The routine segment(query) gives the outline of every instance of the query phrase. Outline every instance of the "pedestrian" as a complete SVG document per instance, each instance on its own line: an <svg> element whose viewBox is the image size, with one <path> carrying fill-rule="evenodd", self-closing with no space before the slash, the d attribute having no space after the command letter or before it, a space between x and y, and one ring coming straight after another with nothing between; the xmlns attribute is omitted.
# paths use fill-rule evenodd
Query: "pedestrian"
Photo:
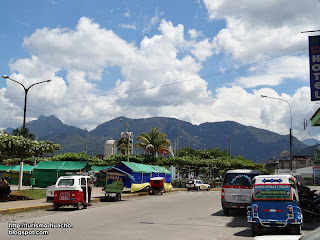
<svg viewBox="0 0 320 240"><path fill-rule="evenodd" d="M2 181L2 185L4 193L4 195L9 197L10 191L11 193L10 183L10 179L7 175L4 180L3 178Z"/></svg>

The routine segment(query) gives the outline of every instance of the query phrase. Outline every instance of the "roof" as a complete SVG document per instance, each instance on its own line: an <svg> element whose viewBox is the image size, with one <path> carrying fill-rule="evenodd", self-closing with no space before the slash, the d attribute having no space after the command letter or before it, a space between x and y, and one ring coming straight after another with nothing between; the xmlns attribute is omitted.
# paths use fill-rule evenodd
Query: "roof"
<svg viewBox="0 0 320 240"><path fill-rule="evenodd" d="M11 169L15 166L12 166L0 165L0 171L11 171Z"/></svg>
<svg viewBox="0 0 320 240"><path fill-rule="evenodd" d="M227 173L259 173L259 172L255 170L241 169L235 169L233 170L228 170Z"/></svg>
<svg viewBox="0 0 320 240"><path fill-rule="evenodd" d="M137 163L131 162L122 161L122 163L132 170L132 172L141 173L156 173L157 171L150 165L141 164Z"/></svg>
<svg viewBox="0 0 320 240"><path fill-rule="evenodd" d="M111 168L111 166L92 166L91 168L93 169L89 172L97 173L101 171L99 170L108 169L106 168Z"/></svg>
<svg viewBox="0 0 320 240"><path fill-rule="evenodd" d="M163 173L170 174L171 172L164 167L160 166L152 165L153 168L159 173Z"/></svg>
<svg viewBox="0 0 320 240"><path fill-rule="evenodd" d="M258 184L270 184L287 183L291 183L291 181L295 182L295 180L292 175L260 175L255 177L255 183Z"/></svg>
<svg viewBox="0 0 320 240"><path fill-rule="evenodd" d="M131 180L135 181L134 177L130 174L118 168L114 167L108 167L99 171L102 172L100 173L107 174L115 173L129 177Z"/></svg>
<svg viewBox="0 0 320 240"><path fill-rule="evenodd" d="M90 170L91 168L86 161L42 161L33 169L36 170L79 170L81 169Z"/></svg>
<svg viewBox="0 0 320 240"><path fill-rule="evenodd" d="M34 166L27 165L23 165L23 172L28 172L33 171L34 167ZM18 166L14 166L11 170L13 172L19 172L20 170L20 165L16 165Z"/></svg>

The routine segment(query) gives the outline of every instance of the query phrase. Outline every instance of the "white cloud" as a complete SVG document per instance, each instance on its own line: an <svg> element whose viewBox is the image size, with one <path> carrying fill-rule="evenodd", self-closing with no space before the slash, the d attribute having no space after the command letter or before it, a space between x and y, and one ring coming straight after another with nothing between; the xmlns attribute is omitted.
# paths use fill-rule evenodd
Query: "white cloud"
<svg viewBox="0 0 320 240"><path fill-rule="evenodd" d="M316 23L320 20L320 16L318 13L320 9L320 4L316 1L308 1L292 0L289 5L285 0L274 1L272 0L262 1L239 0L236 4L231 0L203 0L208 11L210 19L224 19L227 25L226 28L222 29L215 38L216 44L235 60L245 62L253 62L274 54L288 53L307 48L307 39L306 35L300 33L301 31L318 29Z"/></svg>
<svg viewBox="0 0 320 240"><path fill-rule="evenodd" d="M230 120L275 131L287 135L288 113L285 106L276 101L261 99L261 94L284 98L293 104L295 128L299 119L305 114L305 109L312 106L308 98L308 87L298 88L293 96L279 94L270 88L257 89L258 87L277 85L291 79L299 78L307 83L306 74L306 58L294 57L263 66L256 66L248 71L246 77L237 77L229 87L221 85L211 92L208 88L208 83L198 75L203 67L202 63L210 57L217 46L223 49L230 45L229 53L235 59L253 59L254 51L244 44L246 38L253 48L270 51L265 44L257 43L240 32L247 30L246 24L238 20L240 30L233 26L235 20L231 14L229 25L219 33L215 40L208 38L197 40L199 30L186 30L184 25L154 18L150 23L159 25L157 35L146 37L136 46L121 38L111 30L106 29L86 17L80 19L75 29L49 28L38 29L29 36L25 37L23 45L30 54L30 58L19 59L11 64L12 73L11 77L27 85L50 78L52 82L34 87L30 92L27 115L29 120L36 118L40 115L55 115L67 124L90 129L103 122L122 115L133 118L160 116L174 117L197 124L205 122ZM23 92L12 82L7 82L7 89L0 90L0 114L11 108L13 123L17 124L21 122L23 98L16 99L11 96L22 96ZM213 3L215 18L222 18L223 12L227 16L233 12L225 6L229 1L220 1ZM114 83L102 75L110 67L120 68L121 77ZM101 90L99 86L106 84L114 84L112 89ZM184 38L185 31L191 36L190 42ZM251 93L246 88L256 88ZM66 73L63 77L59 75L61 71ZM220 66L222 73L227 68ZM158 12L155 16L162 16ZM240 48L241 54L237 53Z"/></svg>
<svg viewBox="0 0 320 240"><path fill-rule="evenodd" d="M275 62L269 63L265 65L258 65L257 67L249 69L250 76L246 77L240 77L232 84L241 86L245 88L253 88L261 86L276 86L285 83L286 80L291 79L298 79L307 83L309 74L308 71L308 59L305 57L292 57L284 59Z"/></svg>
<svg viewBox="0 0 320 240"><path fill-rule="evenodd" d="M119 25L121 28L130 29L136 30L136 25L132 24L119 24Z"/></svg>

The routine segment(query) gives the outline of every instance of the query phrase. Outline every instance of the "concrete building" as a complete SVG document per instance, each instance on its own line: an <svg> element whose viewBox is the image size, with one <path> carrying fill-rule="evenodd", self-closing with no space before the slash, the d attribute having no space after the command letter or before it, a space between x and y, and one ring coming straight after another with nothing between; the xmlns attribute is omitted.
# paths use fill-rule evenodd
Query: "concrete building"
<svg viewBox="0 0 320 240"><path fill-rule="evenodd" d="M107 158L117 153L117 145L115 140L107 140L105 144L104 151L104 158Z"/></svg>

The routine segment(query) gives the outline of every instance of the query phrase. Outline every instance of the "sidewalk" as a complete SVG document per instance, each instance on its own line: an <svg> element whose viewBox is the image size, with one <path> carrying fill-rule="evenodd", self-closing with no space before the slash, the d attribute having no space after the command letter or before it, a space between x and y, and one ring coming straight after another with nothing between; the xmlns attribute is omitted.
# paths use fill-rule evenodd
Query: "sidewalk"
<svg viewBox="0 0 320 240"><path fill-rule="evenodd" d="M52 208L54 204L50 203L46 203L46 199L39 199L37 200L28 200L14 201L0 202L0 214L10 213L22 211L26 210L39 209L43 209ZM100 197L104 197L104 191L102 191L102 187L94 187L92 191L92 197L91 201L94 202L100 201ZM11 190L17 190L19 186L15 185L11 185ZM30 189L30 187L28 186L23 186L22 188L23 190ZM37 189L44 189L42 188L34 188Z"/></svg>

